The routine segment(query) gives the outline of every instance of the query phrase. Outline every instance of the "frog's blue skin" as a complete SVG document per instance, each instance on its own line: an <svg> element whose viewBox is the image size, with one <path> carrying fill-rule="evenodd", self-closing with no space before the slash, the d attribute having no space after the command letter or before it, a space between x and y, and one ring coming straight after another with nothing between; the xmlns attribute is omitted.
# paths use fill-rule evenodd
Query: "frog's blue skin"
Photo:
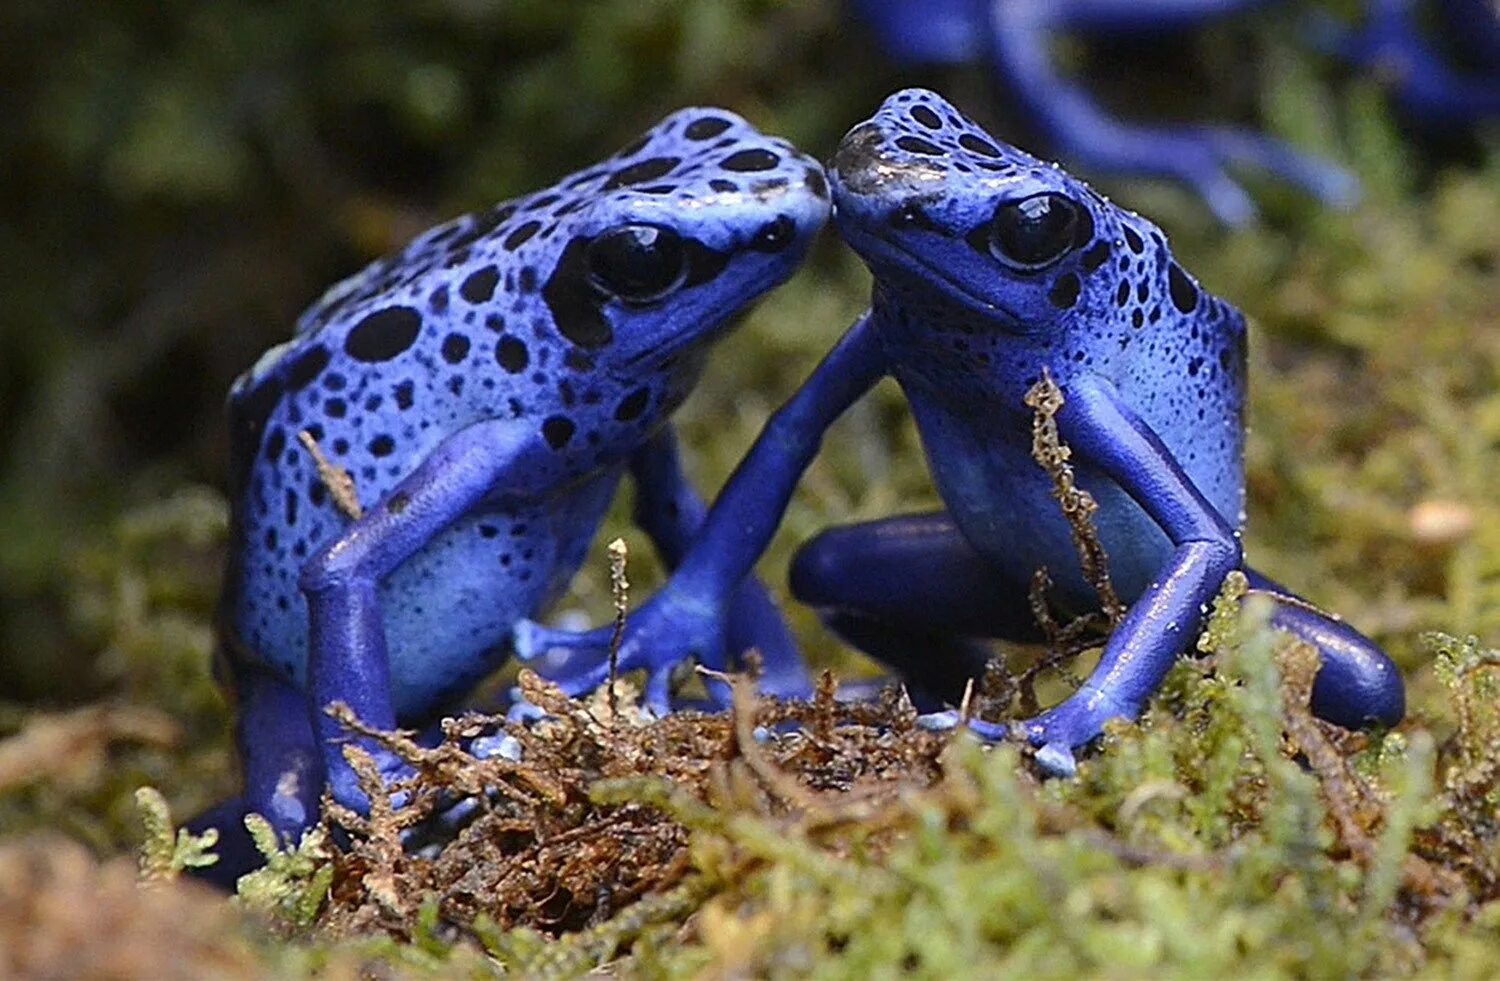
<svg viewBox="0 0 1500 981"><path fill-rule="evenodd" d="M710 346L737 313L792 274L829 212L827 183L819 163L721 109L676 112L620 154L545 189L439 226L330 291L301 317L294 338L266 355L232 390L234 539L223 608L224 667L237 697L245 796L213 814L222 825L247 809L261 813L285 836L312 822L325 778L338 800L356 807L366 803L341 752L347 735L322 709L339 699L375 727L422 726L505 660L516 619L540 614L567 588L625 471L637 485L637 518L671 565L685 550L704 507L682 475L667 418L692 389ZM760 650L770 688L796 694L808 687L792 639L763 588L751 579L736 595L727 651ZM298 433L305 431L355 481L364 516L352 521L335 505ZM650 661L658 688L671 665ZM367 745L390 773L392 760Z"/></svg>
<svg viewBox="0 0 1500 981"><path fill-rule="evenodd" d="M1228 14L1264 5L1268 0L854 0L854 7L890 55L904 62L950 64L989 59L1000 77L1007 97L1019 105L1063 158L1097 175L1165 177L1191 186L1225 224L1244 225L1256 215L1251 198L1229 174L1228 167L1250 166L1279 176L1329 204L1346 207L1358 197L1357 182L1339 167L1304 155L1273 139L1232 127L1208 126L1166 128L1129 125L1109 115L1079 86L1056 72L1048 46L1057 34L1142 34L1182 28Z"/></svg>
<svg viewBox="0 0 1500 981"><path fill-rule="evenodd" d="M1191 639L1226 574L1242 565L1245 321L1236 309L1202 289L1175 261L1161 232L1147 220L1116 207L1069 174L993 139L933 92L907 89L844 137L831 166L837 227L874 273L873 304L767 426L715 503L693 547L667 585L632 618L623 649L642 641L720 657L728 598L765 545L828 425L883 376L894 376L910 402L945 511L829 530L805 545L792 566L792 590L849 640L896 668L915 686L954 702L986 658L976 638L1035 639L1027 585L1039 566L1051 570L1059 612L1073 615L1098 605L1046 475L1031 457L1031 413L1022 398L1046 370L1067 400L1056 418L1081 484L1099 503L1095 518L1117 590L1130 606L1090 679L1067 701L1016 727L1051 772L1071 773L1074 750L1092 740L1111 717L1134 718ZM1253 586L1275 598L1275 622L1317 644L1325 660L1312 694L1314 712L1343 726L1397 722L1405 712L1402 679L1390 660L1366 638L1247 568ZM599 660L605 634L574 635L522 623L517 638L525 648L591 648ZM1030 268L1018 264L1001 233L1042 246ZM1007 727L975 723L987 737L1007 735ZM929 718L932 725L955 725L956 713Z"/></svg>
<svg viewBox="0 0 1500 981"><path fill-rule="evenodd" d="M1453 68L1426 43L1414 20L1414 0L1371 0L1364 25L1354 31L1328 16L1315 21L1315 38L1322 47L1358 67L1378 75L1390 85L1407 118L1425 129L1441 130L1465 126L1500 115L1500 10L1488 0L1444 0L1440 7L1445 32L1467 54L1474 70L1469 74Z"/></svg>

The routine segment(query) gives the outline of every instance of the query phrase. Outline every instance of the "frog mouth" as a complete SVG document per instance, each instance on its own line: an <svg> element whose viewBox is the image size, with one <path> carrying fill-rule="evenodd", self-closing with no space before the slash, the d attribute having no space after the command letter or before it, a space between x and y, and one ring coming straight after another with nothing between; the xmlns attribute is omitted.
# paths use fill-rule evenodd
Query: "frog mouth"
<svg viewBox="0 0 1500 981"><path fill-rule="evenodd" d="M616 378L627 382L638 377L637 373L644 368L654 370L696 346L709 344L720 338L742 313L729 315L700 330L681 335L668 342L638 352L628 357L618 368L611 372Z"/></svg>
<svg viewBox="0 0 1500 981"><path fill-rule="evenodd" d="M846 228L843 232L853 246L857 241L860 249L885 259L916 267L925 280L949 299L960 305L975 309L978 313L1019 328L1024 322L1015 312L992 299L978 294L970 287L962 283L926 256L905 245L871 232Z"/></svg>
<svg viewBox="0 0 1500 981"><path fill-rule="evenodd" d="M722 337L745 317L766 292L791 275L789 270L783 274L768 272L745 278L743 294L719 305L715 304L694 316L691 312L685 312L680 319L696 324L694 329L681 331L654 345L645 347L628 355L614 371L629 381L640 369L658 366L697 346L714 342Z"/></svg>

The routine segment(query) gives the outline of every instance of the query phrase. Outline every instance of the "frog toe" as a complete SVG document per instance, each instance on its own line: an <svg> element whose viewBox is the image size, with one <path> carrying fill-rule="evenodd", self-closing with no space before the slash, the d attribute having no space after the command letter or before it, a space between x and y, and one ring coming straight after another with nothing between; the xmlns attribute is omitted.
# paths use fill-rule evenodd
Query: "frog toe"
<svg viewBox="0 0 1500 981"><path fill-rule="evenodd" d="M919 715L916 723L922 728L932 731L948 731L956 728L963 722L960 713L955 710L946 710Z"/></svg>
<svg viewBox="0 0 1500 981"><path fill-rule="evenodd" d="M1049 776L1070 778L1076 775L1077 765L1072 749L1063 743L1049 743L1036 750L1035 757L1038 766Z"/></svg>
<svg viewBox="0 0 1500 981"><path fill-rule="evenodd" d="M520 742L508 733L500 732L492 735L477 737L471 741L469 751L474 757L481 760L499 758L518 763L523 757L523 748Z"/></svg>
<svg viewBox="0 0 1500 981"><path fill-rule="evenodd" d="M917 722L919 726L930 731L950 731L963 726L986 741L995 742L1007 740L1011 734L1010 725L1003 723L998 723L975 719L964 719L961 713L955 709L918 715Z"/></svg>
<svg viewBox="0 0 1500 981"><path fill-rule="evenodd" d="M607 651L613 634L612 628L601 628L582 632L548 627L529 619L518 620L512 630L512 649L517 659L527 662L551 655Z"/></svg>

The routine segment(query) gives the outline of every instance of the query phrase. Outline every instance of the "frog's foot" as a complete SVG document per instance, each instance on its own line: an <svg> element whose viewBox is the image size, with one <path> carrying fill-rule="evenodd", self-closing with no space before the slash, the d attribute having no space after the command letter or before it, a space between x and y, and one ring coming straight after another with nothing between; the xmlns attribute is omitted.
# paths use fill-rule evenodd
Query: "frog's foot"
<svg viewBox="0 0 1500 981"><path fill-rule="evenodd" d="M1349 171L1338 165L1301 152L1281 140L1238 128L1218 126L1203 128L1199 134L1215 157L1224 165L1258 170L1292 184L1327 205L1342 209L1353 207L1360 198L1360 183Z"/></svg>
<svg viewBox="0 0 1500 981"><path fill-rule="evenodd" d="M671 712L672 673L679 665L695 661L717 670L725 669L725 625L721 610L712 603L698 603L663 591L628 618L624 632L617 633L613 627L577 632L549 628L522 619L513 629L512 647L519 659L532 662L544 655L563 658L558 668L545 667L540 672L573 698L585 695L607 682L612 673L624 674L643 669L647 676L642 706L661 717Z"/></svg>
<svg viewBox="0 0 1500 981"><path fill-rule="evenodd" d="M1125 177L1167 177L1191 187L1225 225L1242 226L1254 220L1258 212L1251 198L1231 172L1232 168L1259 170L1286 181L1328 205L1341 208L1351 207L1359 198L1359 182L1345 169L1302 153L1273 138L1233 127L1205 127L1170 129L1132 127L1117 123L1105 133L1085 133L1073 127L1061 128L1059 142L1062 155L1102 173L1111 173Z"/></svg>
<svg viewBox="0 0 1500 981"><path fill-rule="evenodd" d="M963 726L988 741L1003 741L1011 737L1011 727L1004 723L997 723L974 719L965 720L958 710L945 710L919 716L916 723L923 728L934 731L949 731Z"/></svg>
<svg viewBox="0 0 1500 981"><path fill-rule="evenodd" d="M391 786L416 775L412 767L387 749L363 738L356 742L373 760L383 791L387 794L392 808L399 809L409 803L409 794L405 791L390 791ZM335 801L362 816L368 816L371 808L369 799L359 776L345 759L342 765L333 767L329 777L329 789Z"/></svg>
<svg viewBox="0 0 1500 981"><path fill-rule="evenodd" d="M973 719L965 721L955 709L919 716L918 723L921 727L936 731L946 731L957 728L961 725L988 741L997 742L1013 738L1026 738L1026 729L1024 723L1016 726ZM1035 760L1044 773L1050 776L1068 778L1076 776L1076 762L1072 746L1065 741L1046 741L1039 743L1032 741L1036 749Z"/></svg>
<svg viewBox="0 0 1500 981"><path fill-rule="evenodd" d="M516 657L523 662L534 662L541 658L564 654L570 660L596 659L601 653L607 657L615 632L613 626L580 631L548 627L528 619L521 619L514 625L512 633L512 648Z"/></svg>
<svg viewBox="0 0 1500 981"><path fill-rule="evenodd" d="M959 711L949 710L920 716L917 723L927 729L943 731L965 726L986 740L999 741L1012 738L1025 741L1035 748L1035 760L1044 773L1058 777L1073 777L1076 773L1076 751L1102 734L1104 722L1114 718L1133 718L1134 714L1104 693L1086 685L1068 699L1033 719L1007 724L964 719Z"/></svg>
<svg viewBox="0 0 1500 981"><path fill-rule="evenodd" d="M1493 74L1464 75L1453 70L1423 39L1412 15L1410 0L1377 0L1363 26L1354 29L1330 14L1320 11L1310 22L1307 33L1315 47L1355 67L1373 74L1390 85L1407 115L1418 124L1435 128L1467 124L1500 114L1500 77ZM1475 35L1487 36L1485 28L1492 34L1500 30L1492 25L1479 25ZM1489 14L1499 23L1500 16Z"/></svg>
<svg viewBox="0 0 1500 981"><path fill-rule="evenodd" d="M612 660L611 649L617 642L613 628L603 628L582 633L545 627L530 621L523 621L515 627L514 640L517 656L524 660L533 660L557 652L567 652L567 656L553 665L539 666L538 672L570 698L581 698L607 684L612 673L619 675L640 669L647 671L646 683L641 703L643 711L657 718L666 717L672 710L672 680L679 661L671 658L654 658L638 654L639 645L626 650L623 645ZM512 691L514 701L508 717L514 721L533 721L546 717L545 711L527 701L517 688Z"/></svg>
<svg viewBox="0 0 1500 981"><path fill-rule="evenodd" d="M674 570L690 552L707 515L707 506L683 474L676 439L670 427L666 427L631 460L631 472L637 487L634 520L651 538L668 570ZM807 698L813 689L795 641L778 606L758 577L751 574L740 583L729 605L727 624L727 651L734 653L756 650L760 658L760 690L785 698ZM723 691L714 693L720 701Z"/></svg>
<svg viewBox="0 0 1500 981"><path fill-rule="evenodd" d="M1165 177L1190 186L1225 224L1242 226L1255 218L1256 210L1249 196L1228 171L1245 165L1266 171L1329 204L1347 207L1358 195L1357 182L1343 169L1300 153L1278 141L1254 133L1222 128L1159 128L1132 126L1109 115L1080 85L1060 75L1052 66L1050 45L1053 35L1086 14L1068 4L1012 3L993 4L991 37L996 70L1050 139L1059 155L1099 173L1131 177ZM1120 12L1137 6L1147 18L1159 11L1155 4L1113 4Z"/></svg>
<svg viewBox="0 0 1500 981"><path fill-rule="evenodd" d="M974 719L964 720L959 712L954 709L920 716L917 723L924 728L936 731L947 731L963 726L988 741L997 742L1009 739L1026 737L1025 724L1011 725ZM1076 763L1072 747L1063 740L1039 743L1032 742L1036 746L1035 759L1045 774L1058 777L1073 777L1076 773Z"/></svg>
<svg viewBox="0 0 1500 981"><path fill-rule="evenodd" d="M1139 714L1091 682L1087 682L1063 702L1031 719L1015 723L1016 734L1035 747L1037 764L1050 775L1069 777L1076 773L1075 751L1091 742L1102 734L1105 723L1112 719L1134 719Z"/></svg>

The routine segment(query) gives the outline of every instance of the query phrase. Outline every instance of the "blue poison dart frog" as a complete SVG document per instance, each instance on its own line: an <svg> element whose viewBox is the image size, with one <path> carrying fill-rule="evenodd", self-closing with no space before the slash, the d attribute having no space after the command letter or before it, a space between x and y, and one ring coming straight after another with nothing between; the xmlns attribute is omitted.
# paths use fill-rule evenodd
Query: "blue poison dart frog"
<svg viewBox="0 0 1500 981"><path fill-rule="evenodd" d="M995 140L932 92L907 89L844 137L830 167L837 228L874 273L872 304L790 400L772 418L713 506L696 541L668 583L631 620L622 648L630 659L637 644L720 658L729 599L765 545L828 425L882 377L894 376L909 401L944 510L827 530L801 547L790 572L793 595L818 609L836 632L899 672L912 687L954 703L989 657L982 638L1041 639L1027 597L1034 570L1050 569L1060 614L1082 614L1099 601L1080 569L1071 530L1052 495L1052 480L1032 458L1031 414L1023 397L1046 372L1061 388L1065 401L1055 418L1082 487L1097 500L1096 524L1119 595L1130 606L1084 686L1053 709L1013 726L973 723L986 737L1022 736L1049 772L1072 773L1075 750L1092 740L1110 718L1134 719L1196 632L1226 573L1243 568L1255 589L1275 599L1274 623L1316 644L1323 656L1311 706L1320 717L1349 727L1397 723L1404 713L1404 684L1394 664L1367 638L1242 564L1245 320L1234 307L1208 293L1176 262L1158 227L1113 205L1070 174ZM522 623L517 638L523 647L588 649L601 661L608 631L574 635ZM956 712L930 715L933 726L957 724Z"/></svg>
<svg viewBox="0 0 1500 981"><path fill-rule="evenodd" d="M1251 167L1271 173L1338 207L1351 204L1359 192L1355 180L1337 166L1305 156L1280 142L1258 134L1227 126L1150 127L1127 124L1107 114L1081 87L1055 69L1049 46L1057 35L1144 34L1186 27L1240 10L1265 5L1261 0L853 0L854 8L892 58L915 64L953 64L987 60L1000 78L1007 99L1020 108L1062 158L1093 174L1169 178L1193 188L1224 223L1240 225L1254 218L1255 209L1248 195L1228 172L1230 167Z"/></svg>
<svg viewBox="0 0 1500 981"><path fill-rule="evenodd" d="M1437 5L1444 35L1467 63L1466 69L1454 67L1423 39L1414 15L1415 0L1371 0L1364 25L1353 31L1328 15L1315 22L1315 38L1322 47L1357 67L1373 73L1388 84L1407 118L1422 128L1441 131L1500 116L1500 7L1491 0L1443 0Z"/></svg>
<svg viewBox="0 0 1500 981"><path fill-rule="evenodd" d="M819 163L722 109L688 109L675 113L613 157L542 190L442 224L335 287L300 317L293 339L267 352L230 392L234 541L223 600L221 673L235 694L245 794L204 817L232 834L245 810L261 813L281 834L294 836L313 821L325 782L340 802L366 804L341 750L348 736L323 710L337 699L375 727L422 726L507 659L515 621L543 613L568 587L625 472L637 488L636 518L670 567L682 556L705 508L683 477L668 419L693 388L711 345L751 303L791 275L830 212L827 181ZM726 651L760 650L771 689L800 693L806 686L796 648L771 599L752 578L731 603ZM352 481L352 496L335 492L334 467ZM400 767L369 743L386 773Z"/></svg>

